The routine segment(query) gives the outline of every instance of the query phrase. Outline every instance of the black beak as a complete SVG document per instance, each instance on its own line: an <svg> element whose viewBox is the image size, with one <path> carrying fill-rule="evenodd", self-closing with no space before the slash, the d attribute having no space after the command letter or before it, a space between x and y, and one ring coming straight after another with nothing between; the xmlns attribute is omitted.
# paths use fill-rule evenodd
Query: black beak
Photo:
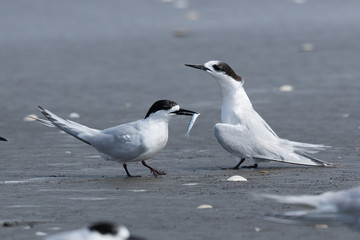
<svg viewBox="0 0 360 240"><path fill-rule="evenodd" d="M172 112L173 113L177 115L184 115L191 116L196 113L198 113L193 111L180 108L179 110Z"/></svg>
<svg viewBox="0 0 360 240"><path fill-rule="evenodd" d="M4 138L0 137L0 141L8 141Z"/></svg>
<svg viewBox="0 0 360 240"><path fill-rule="evenodd" d="M185 66L192 67L193 68L202 70L206 71L210 70L209 71L211 70L207 68L203 65L197 65L185 64Z"/></svg>

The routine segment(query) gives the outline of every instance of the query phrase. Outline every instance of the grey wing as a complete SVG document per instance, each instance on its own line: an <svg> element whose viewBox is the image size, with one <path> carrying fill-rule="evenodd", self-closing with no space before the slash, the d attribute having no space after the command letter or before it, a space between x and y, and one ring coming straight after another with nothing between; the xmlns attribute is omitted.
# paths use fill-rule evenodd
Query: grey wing
<svg viewBox="0 0 360 240"><path fill-rule="evenodd" d="M219 123L214 126L214 134L219 144L227 151L233 155L244 158L246 157L250 157L262 155L262 156L269 155L273 155L264 148L259 146L259 142L253 134L248 130L239 125L234 125Z"/></svg>
<svg viewBox="0 0 360 240"><path fill-rule="evenodd" d="M143 144L143 139L141 133L136 129L132 123L127 123L129 124L125 124L103 130L97 137L92 139L92 145L100 152L105 154L113 159L128 161L132 160L136 158L147 151Z"/></svg>

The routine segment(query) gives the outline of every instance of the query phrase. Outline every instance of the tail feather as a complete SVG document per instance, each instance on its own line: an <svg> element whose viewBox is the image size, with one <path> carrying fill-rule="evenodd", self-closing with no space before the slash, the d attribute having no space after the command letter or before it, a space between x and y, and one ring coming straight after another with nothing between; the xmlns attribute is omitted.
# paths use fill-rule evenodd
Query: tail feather
<svg viewBox="0 0 360 240"><path fill-rule="evenodd" d="M306 153L310 153L311 154L331 148L331 146L327 146L322 144L313 144L300 142L292 141L285 139L281 139L283 143L288 144L286 145L291 145L295 150Z"/></svg>
<svg viewBox="0 0 360 240"><path fill-rule="evenodd" d="M293 151L297 154L301 156L311 160L313 162L317 164L319 165L317 166L330 167L337 167L337 165L332 163L329 163L313 157L303 152L295 151Z"/></svg>
<svg viewBox="0 0 360 240"><path fill-rule="evenodd" d="M295 151L292 156L283 157L275 158L271 158L264 156L259 155L255 156L253 156L253 159L259 161L265 161L263 160L269 161L273 161L286 163L300 165L308 166L327 167L336 167L337 165L323 161L319 159L317 159L306 154L301 152Z"/></svg>
<svg viewBox="0 0 360 240"><path fill-rule="evenodd" d="M27 116L33 119L39 123L48 127L56 127L51 121L47 120L37 117Z"/></svg>
<svg viewBox="0 0 360 240"><path fill-rule="evenodd" d="M94 134L98 132L98 130L90 128L70 120L65 120L59 117L53 113L45 109L40 106L38 106L38 107L40 111L49 121L41 119L35 119L39 122L47 126L51 127L55 126L67 133L80 140L90 145L92 144L79 135L90 135Z"/></svg>
<svg viewBox="0 0 360 240"><path fill-rule="evenodd" d="M6 141L8 140L2 137L0 137L0 141Z"/></svg>

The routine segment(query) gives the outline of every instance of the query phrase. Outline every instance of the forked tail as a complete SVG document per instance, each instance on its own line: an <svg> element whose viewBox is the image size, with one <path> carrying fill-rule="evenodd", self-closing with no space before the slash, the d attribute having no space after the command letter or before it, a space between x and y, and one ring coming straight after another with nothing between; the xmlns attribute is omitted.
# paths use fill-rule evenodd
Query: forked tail
<svg viewBox="0 0 360 240"><path fill-rule="evenodd" d="M322 144L313 144L300 142L292 141L285 139L281 139L282 142L293 147L295 150L306 153L310 154L317 153L317 152L331 148L331 146L327 146Z"/></svg>
<svg viewBox="0 0 360 240"><path fill-rule="evenodd" d="M90 145L92 144L83 137L91 135L98 133L99 131L100 130L93 129L72 121L70 120L65 120L59 117L53 113L45 109L40 106L38 106L38 107L40 111L48 120L43 119L39 118L35 118L36 121L40 123L49 127L56 127L78 139Z"/></svg>

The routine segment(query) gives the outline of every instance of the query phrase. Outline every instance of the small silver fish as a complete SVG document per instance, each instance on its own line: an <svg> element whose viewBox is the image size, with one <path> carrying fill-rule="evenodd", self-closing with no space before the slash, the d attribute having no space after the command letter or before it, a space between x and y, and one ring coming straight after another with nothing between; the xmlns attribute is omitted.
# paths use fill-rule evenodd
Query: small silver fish
<svg viewBox="0 0 360 240"><path fill-rule="evenodd" d="M192 116L188 125L188 127L187 131L185 135L187 137L189 137L190 132L197 118L200 114L198 113L194 113Z"/></svg>

